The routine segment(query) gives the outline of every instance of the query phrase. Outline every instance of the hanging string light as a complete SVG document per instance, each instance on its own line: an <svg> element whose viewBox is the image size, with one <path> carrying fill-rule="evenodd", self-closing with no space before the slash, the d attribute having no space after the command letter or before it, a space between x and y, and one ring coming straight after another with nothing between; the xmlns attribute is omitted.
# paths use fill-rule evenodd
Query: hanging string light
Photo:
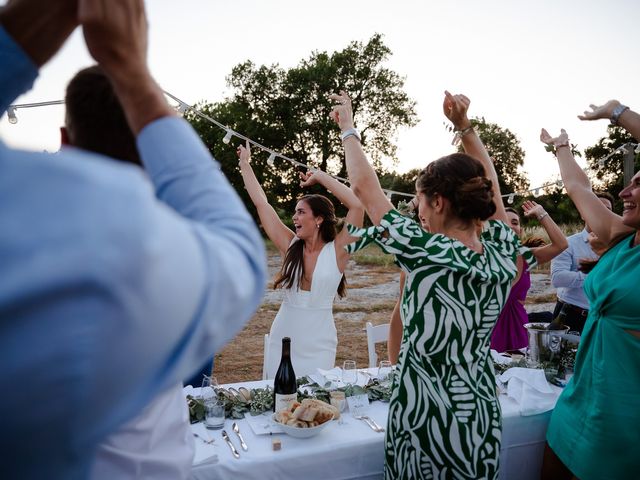
<svg viewBox="0 0 640 480"><path fill-rule="evenodd" d="M233 136L233 131L229 129L227 129L226 133L222 140L224 144L229 144Z"/></svg>
<svg viewBox="0 0 640 480"><path fill-rule="evenodd" d="M18 120L16 113L16 107L10 106L7 111L8 120L10 124L15 124L19 121Z"/></svg>
<svg viewBox="0 0 640 480"><path fill-rule="evenodd" d="M514 203L514 199L515 195L514 193L509 194L507 201L509 205Z"/></svg>
<svg viewBox="0 0 640 480"><path fill-rule="evenodd" d="M276 157L276 154L273 152L271 152L268 158L267 163L270 167L273 167Z"/></svg>

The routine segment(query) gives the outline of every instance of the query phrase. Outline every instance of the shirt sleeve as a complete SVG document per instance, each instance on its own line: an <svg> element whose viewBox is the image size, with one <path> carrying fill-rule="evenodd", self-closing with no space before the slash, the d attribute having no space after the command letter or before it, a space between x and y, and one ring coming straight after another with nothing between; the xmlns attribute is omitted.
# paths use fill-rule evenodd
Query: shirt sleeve
<svg viewBox="0 0 640 480"><path fill-rule="evenodd" d="M402 215L397 211L392 209L381 219L380 225L362 229L349 225L348 230L351 236L359 239L346 247L347 251L352 253L363 248L370 243L375 243L380 246L383 251L394 256L396 264L409 271L421 263L426 255L434 255L434 261L438 261L438 258L446 263L448 255L440 256L448 247L437 242L430 243L429 240L436 236L444 238L440 235L434 235L424 230L417 222L410 218Z"/></svg>
<svg viewBox="0 0 640 480"><path fill-rule="evenodd" d="M572 271L573 262L572 258L573 254L571 246L562 252L551 261L551 282L553 287L558 288L582 288L586 277L585 273L578 271Z"/></svg>
<svg viewBox="0 0 640 480"><path fill-rule="evenodd" d="M10 103L14 101L17 97L30 89L38 75L38 71L37 67L21 48L15 42L8 34L4 28L0 25L0 112L6 111Z"/></svg>

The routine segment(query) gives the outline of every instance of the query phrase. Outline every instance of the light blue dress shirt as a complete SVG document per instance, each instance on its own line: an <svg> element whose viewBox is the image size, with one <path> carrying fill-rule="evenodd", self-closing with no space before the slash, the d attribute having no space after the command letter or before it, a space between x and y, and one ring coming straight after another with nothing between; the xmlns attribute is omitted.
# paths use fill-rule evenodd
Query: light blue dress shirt
<svg viewBox="0 0 640 480"><path fill-rule="evenodd" d="M138 147L152 183L138 169L78 150L66 149L56 155L12 150L0 142L0 463L0 479L86 479L96 445L125 421L133 417L159 392L189 376L240 330L261 301L266 281L265 249L259 232L242 203L194 131L181 119L167 116L146 126L138 137ZM38 74L35 65L0 27L0 111L31 86Z"/></svg>
<svg viewBox="0 0 640 480"><path fill-rule="evenodd" d="M580 265L580 260L587 259L594 259L598 257L591 248L588 242L588 234L585 228L582 231L568 237L568 248L553 259L551 263L551 280L552 284L557 290L558 299L565 303L571 304L585 309L589 309L589 302L584 292L583 285L586 278L586 274L578 270Z"/></svg>

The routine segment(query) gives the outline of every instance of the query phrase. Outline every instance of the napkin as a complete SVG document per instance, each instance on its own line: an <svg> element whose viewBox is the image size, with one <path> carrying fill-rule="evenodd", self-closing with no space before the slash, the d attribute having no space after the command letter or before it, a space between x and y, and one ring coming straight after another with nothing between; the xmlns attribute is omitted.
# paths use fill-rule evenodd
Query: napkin
<svg viewBox="0 0 640 480"><path fill-rule="evenodd" d="M316 374L309 374L308 376L312 381L317 383L321 386L324 386L328 381L341 387L342 383L341 379L342 377L342 369L339 367L335 367L329 370L325 370L318 368Z"/></svg>
<svg viewBox="0 0 640 480"><path fill-rule="evenodd" d="M512 367L497 378L507 386L507 396L511 397L518 403L520 414L524 416L534 415L545 412L554 408L559 394L558 390L552 388L546 380L544 371L540 369L532 369L517 367Z"/></svg>
<svg viewBox="0 0 640 480"><path fill-rule="evenodd" d="M272 418L273 413L270 411L259 415L254 416L249 413L245 413L245 419L254 433L257 435L263 435L275 433L282 433L283 430L279 424L275 422Z"/></svg>
<svg viewBox="0 0 640 480"><path fill-rule="evenodd" d="M499 353L495 350L491 348L490 352L493 362L499 364L508 364L512 362L512 358L504 356Z"/></svg>

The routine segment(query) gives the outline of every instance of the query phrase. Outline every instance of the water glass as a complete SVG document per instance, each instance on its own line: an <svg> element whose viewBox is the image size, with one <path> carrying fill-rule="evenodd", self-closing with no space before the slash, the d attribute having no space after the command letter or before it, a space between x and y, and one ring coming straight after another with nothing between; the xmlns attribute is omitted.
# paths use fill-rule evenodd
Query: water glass
<svg viewBox="0 0 640 480"><path fill-rule="evenodd" d="M379 364L377 378L381 384L385 385L390 382L390 378L393 368L391 362L387 360L382 360Z"/></svg>
<svg viewBox="0 0 640 480"><path fill-rule="evenodd" d="M205 414L204 424L207 429L220 429L224 427L225 417L225 408L224 401L220 400L215 397L211 397L204 400Z"/></svg>
<svg viewBox="0 0 640 480"><path fill-rule="evenodd" d="M357 381L357 373L356 362L353 360L345 360L343 364L342 379L343 383L348 384L355 384Z"/></svg>

